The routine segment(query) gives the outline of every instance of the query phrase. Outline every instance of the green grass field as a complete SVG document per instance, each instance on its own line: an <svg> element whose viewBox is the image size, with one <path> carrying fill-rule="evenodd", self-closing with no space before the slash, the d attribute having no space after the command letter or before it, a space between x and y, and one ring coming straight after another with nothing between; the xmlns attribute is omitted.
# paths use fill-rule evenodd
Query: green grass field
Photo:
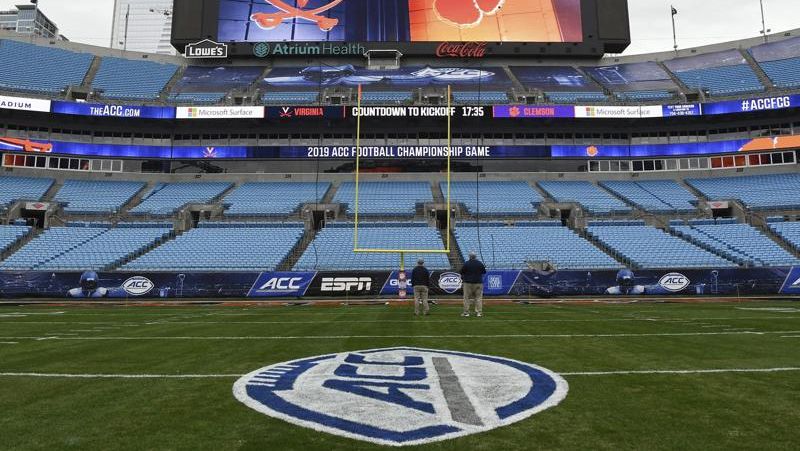
<svg viewBox="0 0 800 451"><path fill-rule="evenodd" d="M718 304L514 305L488 306L484 318L459 318L457 306L435 306L430 317L413 318L410 308L385 306L241 308L237 307L93 308L0 307L0 449L39 449L332 450L370 450L384 447L317 432L265 416L236 401L231 392L237 376L274 363L329 353L397 346L410 346L502 356L539 365L561 374L569 382L569 394L561 404L515 424L472 436L410 448L425 450L472 450L567 449L622 450L797 449L800 442L800 304L787 302Z"/></svg>

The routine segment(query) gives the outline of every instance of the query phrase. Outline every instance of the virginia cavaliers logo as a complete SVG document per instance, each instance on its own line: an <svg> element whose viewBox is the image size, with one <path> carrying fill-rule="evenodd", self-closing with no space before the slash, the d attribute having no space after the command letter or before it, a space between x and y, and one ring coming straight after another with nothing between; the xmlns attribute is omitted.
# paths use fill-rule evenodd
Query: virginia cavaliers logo
<svg viewBox="0 0 800 451"><path fill-rule="evenodd" d="M400 347L348 352L306 358L267 366L244 376L235 383L233 390L235 397L249 407L264 414L296 425L345 437L391 446L417 445L480 433L515 423L556 405L567 396L568 383L556 373L538 366L505 358L453 351Z"/></svg>
<svg viewBox="0 0 800 451"><path fill-rule="evenodd" d="M315 23L322 31L327 32L336 27L339 23L339 19L322 16L322 14L343 2L345 0L332 0L323 6L313 9L305 9L310 0L296 0L297 7L292 6L283 0L264 0L281 11L270 13L256 13L251 16L251 20L255 22L260 28L267 30L275 29L285 21L296 19L303 19Z"/></svg>
<svg viewBox="0 0 800 451"><path fill-rule="evenodd" d="M486 15L495 15L503 6L506 0L434 0L434 10L441 20L461 28L467 28L476 26L480 24Z"/></svg>

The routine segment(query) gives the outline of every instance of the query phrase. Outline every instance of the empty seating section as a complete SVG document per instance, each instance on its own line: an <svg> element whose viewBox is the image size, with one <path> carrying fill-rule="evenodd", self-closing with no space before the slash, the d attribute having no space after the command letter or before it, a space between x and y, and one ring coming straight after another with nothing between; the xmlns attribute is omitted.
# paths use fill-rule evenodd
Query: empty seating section
<svg viewBox="0 0 800 451"><path fill-rule="evenodd" d="M30 232L30 227L19 225L0 225L0 253L5 251L19 240Z"/></svg>
<svg viewBox="0 0 800 451"><path fill-rule="evenodd" d="M268 92L263 94L262 99L263 103L269 105L286 105L290 104L295 105L304 105L317 103L319 99L319 93L315 91L309 92Z"/></svg>
<svg viewBox="0 0 800 451"><path fill-rule="evenodd" d="M533 215L543 199L539 193L526 182L452 182L451 187L451 199L453 203L459 202L464 204L470 214L475 215L479 213L483 215L510 216ZM446 199L447 193L447 183L441 183L440 187Z"/></svg>
<svg viewBox="0 0 800 451"><path fill-rule="evenodd" d="M770 229L776 234L793 247L796 251L800 251L800 222L776 222L769 225Z"/></svg>
<svg viewBox="0 0 800 451"><path fill-rule="evenodd" d="M744 203L746 207L754 210L785 209L800 209L800 199L797 195L800 190L800 173L787 174L766 175L701 179L686 179L687 183L700 192L703 196L712 201L739 200Z"/></svg>
<svg viewBox="0 0 800 451"><path fill-rule="evenodd" d="M158 216L167 216L171 215L184 206L191 203L207 203L213 201L233 185L231 183L221 182L194 183L188 182L181 183L159 184L145 197L141 203L130 210L131 214L146 214Z"/></svg>
<svg viewBox="0 0 800 451"><path fill-rule="evenodd" d="M777 41L767 43L753 47L748 50L755 60L774 84L777 88L796 88L800 87L800 38L794 36L793 38Z"/></svg>
<svg viewBox="0 0 800 451"><path fill-rule="evenodd" d="M403 104L411 102L413 99L412 93L407 91L402 92L394 91L376 91L372 92L362 92L362 104L380 105Z"/></svg>
<svg viewBox="0 0 800 451"><path fill-rule="evenodd" d="M539 186L558 202L573 202L581 204L583 208L592 214L599 215L605 215L631 212L631 208L624 203L607 192L589 182L581 181L558 181L556 182L540 182Z"/></svg>
<svg viewBox="0 0 800 451"><path fill-rule="evenodd" d="M135 255L157 244L171 233L171 226L163 226L159 227L123 228L108 229L84 244L46 261L31 269L42 270L70 270L74 271L99 270L119 265L131 256Z"/></svg>
<svg viewBox="0 0 800 451"><path fill-rule="evenodd" d="M0 59L6 63L0 69L0 88L16 91L38 93L52 95L58 94L67 87L81 85L92 63L94 56L87 53L79 53L50 47L40 46L9 40L1 40L0 45Z"/></svg>
<svg viewBox="0 0 800 451"><path fill-rule="evenodd" d="M314 240L308 247L295 266L294 270L340 270L345 268L355 270L395 270L399 268L400 261L397 253L354 253L354 223L330 223L319 232ZM440 232L424 223L359 223L358 236L358 247L364 249L396 249L445 250ZM417 254L410 252L405 254L406 265L415 264L418 258L423 258L430 270L440 270L451 269L448 257L444 254Z"/></svg>
<svg viewBox="0 0 800 451"><path fill-rule="evenodd" d="M71 251L87 243L102 234L109 230L104 227L52 227L36 237L0 264L0 270L31 270L63 254Z"/></svg>
<svg viewBox="0 0 800 451"><path fill-rule="evenodd" d="M263 67L221 67L189 66L184 71L181 77L172 89L168 98L173 103L188 103L211 104L220 102L229 91L236 89L244 92L253 84L264 71Z"/></svg>
<svg viewBox="0 0 800 451"><path fill-rule="evenodd" d="M158 98L161 92L177 71L178 66L147 61L139 61L109 57L103 57L98 72L95 76L92 85L95 90L102 90L102 97L109 99L126 100L152 100Z"/></svg>
<svg viewBox="0 0 800 451"><path fill-rule="evenodd" d="M570 229L561 226L559 222L533 222L511 227L494 225L476 227L476 223L460 223L454 232L461 253L462 259L466 259L470 250L476 252L485 263L493 269L528 269L528 262L548 262L560 269L586 269L593 270L622 268L621 264Z"/></svg>
<svg viewBox="0 0 800 451"><path fill-rule="evenodd" d="M619 181L611 181L601 182L602 186L643 210L656 213L667 213L671 212L682 213L692 212L696 210L694 203L698 201L691 193L676 182L671 180L663 180L661 181L641 181L637 182Z"/></svg>
<svg viewBox="0 0 800 451"><path fill-rule="evenodd" d="M703 247L710 249L719 254L742 265L753 266L785 266L800 265L800 261L757 229L747 224L733 224L701 225L672 226L678 234Z"/></svg>
<svg viewBox="0 0 800 451"><path fill-rule="evenodd" d="M504 104L509 102L509 97L505 92L497 91L456 91L452 93L453 102L459 104L474 104L486 105L495 104Z"/></svg>
<svg viewBox="0 0 800 451"><path fill-rule="evenodd" d="M67 180L56 195L54 200L65 204L64 211L68 213L105 213L118 212L140 191L144 188L145 183L137 182Z"/></svg>
<svg viewBox="0 0 800 451"><path fill-rule="evenodd" d="M690 89L705 90L712 95L724 96L763 91L764 87L753 69L738 50L729 50L720 52L676 59L665 62L666 66Z"/></svg>
<svg viewBox="0 0 800 451"><path fill-rule="evenodd" d="M55 180L44 178L18 177L0 176L0 210L19 200L40 201L53 184Z"/></svg>
<svg viewBox="0 0 800 451"><path fill-rule="evenodd" d="M122 266L121 270L130 271L262 271L275 270L282 261L286 258L302 236L304 229L302 223L264 224L245 227L235 225L215 227L199 227L188 231L176 238Z"/></svg>
<svg viewBox="0 0 800 451"><path fill-rule="evenodd" d="M415 216L417 204L434 201L430 184L421 182L361 182L359 186L358 199L359 203L358 210L359 215L387 216ZM347 213L351 215L355 214L356 183L348 182L340 185L334 197L334 203L342 203L347 205Z"/></svg>
<svg viewBox="0 0 800 451"><path fill-rule="evenodd" d="M610 249L636 269L669 269L692 268L715 268L736 267L736 264L684 240L658 229L646 226L616 225L591 225L586 229L590 235L600 243Z"/></svg>
<svg viewBox="0 0 800 451"><path fill-rule="evenodd" d="M624 101L640 102L655 101L668 100L675 97L674 93L667 91L633 91L631 92L626 92L616 93L617 98Z"/></svg>
<svg viewBox="0 0 800 451"><path fill-rule="evenodd" d="M245 183L226 196L222 203L231 206L225 211L225 216L285 216L297 211L302 204L320 202L330 188L330 183L289 183L275 182L273 183Z"/></svg>

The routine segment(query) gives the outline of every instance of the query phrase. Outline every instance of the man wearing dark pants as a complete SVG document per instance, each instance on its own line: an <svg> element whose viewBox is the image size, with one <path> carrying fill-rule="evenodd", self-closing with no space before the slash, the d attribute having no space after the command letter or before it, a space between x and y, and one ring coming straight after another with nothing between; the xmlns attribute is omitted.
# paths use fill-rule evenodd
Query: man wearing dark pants
<svg viewBox="0 0 800 451"><path fill-rule="evenodd" d="M464 298L462 317L470 317L470 306L474 301L476 317L482 317L483 276L486 274L486 269L483 263L478 260L475 252L469 252L469 259L463 266L461 270Z"/></svg>
<svg viewBox="0 0 800 451"><path fill-rule="evenodd" d="M424 265L424 261L420 259L417 265L412 272L411 285L413 286L415 302L415 316L419 315L420 304L422 304L424 316L429 314L429 305L428 301L430 280L430 273Z"/></svg>

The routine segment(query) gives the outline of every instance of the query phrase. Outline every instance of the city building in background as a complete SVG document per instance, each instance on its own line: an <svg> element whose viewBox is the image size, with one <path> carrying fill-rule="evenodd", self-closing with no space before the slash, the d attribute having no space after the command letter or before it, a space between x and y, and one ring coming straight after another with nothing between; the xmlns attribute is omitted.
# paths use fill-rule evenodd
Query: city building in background
<svg viewBox="0 0 800 451"><path fill-rule="evenodd" d="M27 35L33 34L45 38L67 40L64 36L60 35L58 26L52 21L34 4L22 4L17 6L12 10L0 11L0 29ZM35 28L34 25L34 16L35 18Z"/></svg>
<svg viewBox="0 0 800 451"><path fill-rule="evenodd" d="M166 54L173 54L177 53L170 43L172 21L172 0L115 0L111 44L111 48L151 53Z"/></svg>

